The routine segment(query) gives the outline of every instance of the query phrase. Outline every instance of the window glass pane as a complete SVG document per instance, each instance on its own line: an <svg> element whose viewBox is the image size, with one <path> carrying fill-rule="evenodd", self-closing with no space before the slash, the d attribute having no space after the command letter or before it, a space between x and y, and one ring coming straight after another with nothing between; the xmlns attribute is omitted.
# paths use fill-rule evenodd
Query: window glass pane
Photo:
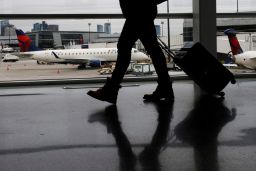
<svg viewBox="0 0 256 171"><path fill-rule="evenodd" d="M184 0L180 1L174 0L169 0L169 12L172 13L187 13L192 12L192 0ZM158 12L161 13L167 13L167 2L165 2L159 5L158 6Z"/></svg>
<svg viewBox="0 0 256 171"><path fill-rule="evenodd" d="M33 0L35 1L27 0L1 0L1 4L0 9L1 13L52 13L56 14L57 13L65 13L63 14L70 13L120 13L121 11L119 7L119 1L117 0L108 0L103 2L102 0L71 0L73 1L67 0L45 0L41 1Z"/></svg>
<svg viewBox="0 0 256 171"><path fill-rule="evenodd" d="M29 14L38 13L52 13L56 14L83 13L121 13L119 4L119 0L104 0L104 2L101 0L72 0L74 1L66 0L47 0L41 1L21 0L23 1L17 0L1 0L1 4L0 9L1 13L11 13L16 14L23 13L31 13ZM170 12L192 12L192 0L185 0L179 1L173 0L169 0ZM163 13L168 11L166 9L167 4L166 1L158 6L159 12Z"/></svg>
<svg viewBox="0 0 256 171"><path fill-rule="evenodd" d="M217 0L217 12L255 12L256 10L256 1L254 0Z"/></svg>
<svg viewBox="0 0 256 171"><path fill-rule="evenodd" d="M50 50L64 48L81 48L85 49L89 48L103 48L116 47L125 19L46 19L42 20L38 19L18 20L14 19L10 20L6 19L1 19L1 45L10 46L19 51L26 50L26 47L20 49L15 30L15 28L23 30L31 39L31 45L43 50L50 49ZM77 58L80 62L84 59L80 55L85 54L95 57L99 57L104 54L116 54L116 51L98 52L100 51L86 52L60 52L52 53L52 51L48 51L42 56L48 59L52 58L57 61L62 60L63 64L53 64L50 62L43 67L37 65L36 60L32 60L27 64L22 61L15 63L11 66L7 63L0 63L1 75L4 76L0 80L7 79L11 80L32 79L58 78L62 77L69 78L97 77L98 76L106 77L110 75L100 75L96 68L93 73L86 71L78 71L76 67L80 66L69 59ZM119 0L105 0L103 4L103 0L72 0L51 0L38 1L24 0L20 1L16 0L1 0L0 11L1 14L93 14L107 13L112 14L120 14ZM176 50L184 46L185 43L193 41L192 35L193 31L193 23L192 19L169 19L169 33L167 25L167 19L156 19L155 22L157 33L166 44L170 44L171 49ZM217 12L251 12L256 11L256 1L252 0L217 0ZM240 31L247 31L246 34L238 35L238 37L244 50L255 50L256 44L255 32L248 32L254 30L255 21L251 19L244 21L247 25L245 30L243 25L234 27ZM192 5L193 0L169 0L169 13L192 13ZM218 52L228 53L231 50L226 36L217 37ZM244 20L236 19L229 19L227 20L217 19L218 25L218 29L223 28L218 23L224 23L223 29L232 25L235 20L240 22ZM159 13L167 13L167 1L158 6ZM143 45L138 41L135 46L140 51L145 52ZM69 61L68 65L62 65L66 62L62 59L62 55L66 55L65 60ZM99 64L98 60L92 62L94 66ZM23 73L21 78L14 73ZM32 67L37 72L29 72ZM168 32L170 37L170 41L168 42ZM1 54L1 58L6 54ZM224 25L230 23L231 21L231 25ZM67 70L70 72L63 72ZM52 72L54 70L57 72Z"/></svg>
<svg viewBox="0 0 256 171"><path fill-rule="evenodd" d="M36 59L26 59L13 63L11 67L10 67L8 62L2 62L0 65L2 76L0 80L33 80L40 79L77 78L100 77L107 77L108 75L99 73L99 63L97 60L92 62L94 69L90 69L91 65L86 67L90 70L78 70L78 64L69 59L77 58L77 61L84 58L78 56L85 55L95 57L100 57L103 55L115 55L117 51L99 52L101 51L81 52L76 51L68 52L58 52L52 54L52 50L63 48L69 49L78 48L82 49L93 48L109 48L116 47L117 43L119 37L124 23L124 19L97 19L57 20L51 20L4 20L11 26L10 37L10 45L18 51L22 49L18 45L17 37L14 28L21 29L30 37L32 45L42 50L51 50L51 51L47 51L39 58L52 59L54 62L62 59L64 54L68 64L66 65L64 60L63 64L54 64L50 62L43 62ZM186 33L187 34L183 34L184 19L170 19L170 42L171 48L176 49L183 46L184 39L184 35L188 38L192 32L188 30L192 28L185 29ZM167 19L156 19L155 22L157 33L167 45L168 38L167 33L168 35ZM138 49L138 51L145 52L143 45L138 41L134 47ZM6 39L1 37L1 43L8 45L9 31L6 31ZM52 25L57 25L58 30L51 29L47 30ZM102 66L107 64L105 61ZM34 72L30 72L32 68ZM19 76L21 72L23 76ZM41 25L46 25L45 27Z"/></svg>

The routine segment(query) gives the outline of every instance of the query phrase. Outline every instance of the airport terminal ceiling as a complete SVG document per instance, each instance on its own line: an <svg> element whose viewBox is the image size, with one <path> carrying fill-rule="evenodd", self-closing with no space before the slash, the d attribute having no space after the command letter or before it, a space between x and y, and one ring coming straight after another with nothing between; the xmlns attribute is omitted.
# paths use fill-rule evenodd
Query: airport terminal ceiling
<svg viewBox="0 0 256 171"><path fill-rule="evenodd" d="M17 0L2 0L0 8L1 13L17 13L15 14L24 13L54 13L59 13L57 14L66 13L71 13L69 14L76 13L120 13L119 2L118 0L104 0L104 4L102 0L93 0L95 1L87 0L75 0L71 1L67 0L57 0L53 1L49 0L40 1L24 0L21 1ZM217 12L237 12L237 4L239 7L238 12L251 11L256 11L256 2L251 0L216 0L217 8ZM193 0L182 0L178 1L174 0L169 0L170 8L170 12L192 12L192 6ZM159 12L166 12L166 3L162 3L159 7Z"/></svg>
<svg viewBox="0 0 256 171"><path fill-rule="evenodd" d="M53 1L49 0L39 1L25 0L21 1L17 0L2 0L0 8L0 14L62 14L120 14L121 12L118 0L104 0L103 4L101 0L75 0L71 1L67 0L57 0ZM256 11L256 1L248 0L216 0L217 8L217 12L219 13L228 12L226 13L239 12L249 12ZM48 20L44 18L49 23L55 23L59 24L61 29L66 30L73 30L80 31L83 26L88 28L87 23L92 23L92 28L95 27L95 20L82 20L82 23L85 23L79 28L79 24L81 24L81 20L60 20L56 21ZM182 0L178 1L174 0L169 0L170 7L169 10L170 13L192 13L192 8L193 0ZM37 20L33 21L23 20L11 20L13 25L17 25L25 31L31 31L31 27L30 25L36 22L42 22ZM158 6L159 13L167 13L167 6L166 1ZM112 27L116 32L120 32L122 26L116 27ZM122 22L109 19L110 22L123 24ZM173 27L173 25L177 25L176 21L170 25ZM104 22L108 21L108 19L101 21ZM176 34L176 29L172 29Z"/></svg>

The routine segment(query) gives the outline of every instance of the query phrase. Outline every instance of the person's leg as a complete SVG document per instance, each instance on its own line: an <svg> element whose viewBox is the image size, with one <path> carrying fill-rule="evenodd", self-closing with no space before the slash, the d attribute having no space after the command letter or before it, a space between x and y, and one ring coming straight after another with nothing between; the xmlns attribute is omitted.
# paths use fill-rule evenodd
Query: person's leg
<svg viewBox="0 0 256 171"><path fill-rule="evenodd" d="M115 68L112 74L111 79L111 80L114 85L118 85L121 83L124 76L130 63L131 57L131 52L132 48L137 40L138 40L138 37L136 27L137 27L134 21L128 19L125 23L121 34L119 38L117 46L118 50L118 54Z"/></svg>
<svg viewBox="0 0 256 171"><path fill-rule="evenodd" d="M108 78L104 86L101 88L95 91L90 90L87 94L99 100L106 101L111 103L116 104L117 97L119 88L121 87L120 84L126 72L130 62L131 56L131 51L132 47L137 39L137 35L135 29L134 31L135 25L132 21L130 21L126 20L121 34L118 43L117 47L118 49L118 54L115 68L112 74L111 78Z"/></svg>
<svg viewBox="0 0 256 171"><path fill-rule="evenodd" d="M174 98L172 86L172 82L168 73L168 69L167 68L165 55L163 53L162 49L161 49L157 40L156 29L155 31L154 21L150 20L151 21L142 22L144 23L140 25L140 34L139 38L142 42L147 52L150 56L151 58L157 74L158 76L158 85L156 89L153 93L154 94L148 94L143 97L145 98L143 99L155 101L153 100L159 100L163 98L166 99L172 99Z"/></svg>

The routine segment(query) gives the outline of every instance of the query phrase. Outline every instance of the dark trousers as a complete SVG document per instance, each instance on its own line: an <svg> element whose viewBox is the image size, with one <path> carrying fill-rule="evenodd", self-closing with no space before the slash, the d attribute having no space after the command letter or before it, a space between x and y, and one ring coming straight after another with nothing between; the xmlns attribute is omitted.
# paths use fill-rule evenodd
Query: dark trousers
<svg viewBox="0 0 256 171"><path fill-rule="evenodd" d="M140 39L145 48L145 49L150 56L158 76L158 84L165 84L170 82L170 78L168 72L166 64L166 60L164 55L158 43L157 38L154 22L152 19L139 21L134 20L130 19L126 19L126 20L117 45L118 50L118 54L115 68L112 74L112 78L111 80L113 84L118 85L121 83L124 76L130 63L131 57L131 50L136 41Z"/></svg>

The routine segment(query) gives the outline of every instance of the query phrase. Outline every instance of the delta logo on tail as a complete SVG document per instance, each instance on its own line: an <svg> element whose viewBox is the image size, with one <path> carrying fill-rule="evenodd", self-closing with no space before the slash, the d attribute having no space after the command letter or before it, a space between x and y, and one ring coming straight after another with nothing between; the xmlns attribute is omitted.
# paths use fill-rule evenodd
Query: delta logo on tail
<svg viewBox="0 0 256 171"><path fill-rule="evenodd" d="M229 40L229 41L233 55L237 55L238 54L243 53L243 51L240 45L236 36L236 31L233 29L228 29L223 32L228 36Z"/></svg>
<svg viewBox="0 0 256 171"><path fill-rule="evenodd" d="M28 36L20 29L16 29L15 32L16 30L17 37L19 44L18 44L20 48L20 52L36 51L40 49L36 48L29 36Z"/></svg>
<svg viewBox="0 0 256 171"><path fill-rule="evenodd" d="M228 29L224 31L224 35L225 33L228 37L231 49L233 55L234 61L237 65L242 66L246 68L256 70L256 51L243 51L243 49L241 47L236 35L237 35L237 32L233 29Z"/></svg>

